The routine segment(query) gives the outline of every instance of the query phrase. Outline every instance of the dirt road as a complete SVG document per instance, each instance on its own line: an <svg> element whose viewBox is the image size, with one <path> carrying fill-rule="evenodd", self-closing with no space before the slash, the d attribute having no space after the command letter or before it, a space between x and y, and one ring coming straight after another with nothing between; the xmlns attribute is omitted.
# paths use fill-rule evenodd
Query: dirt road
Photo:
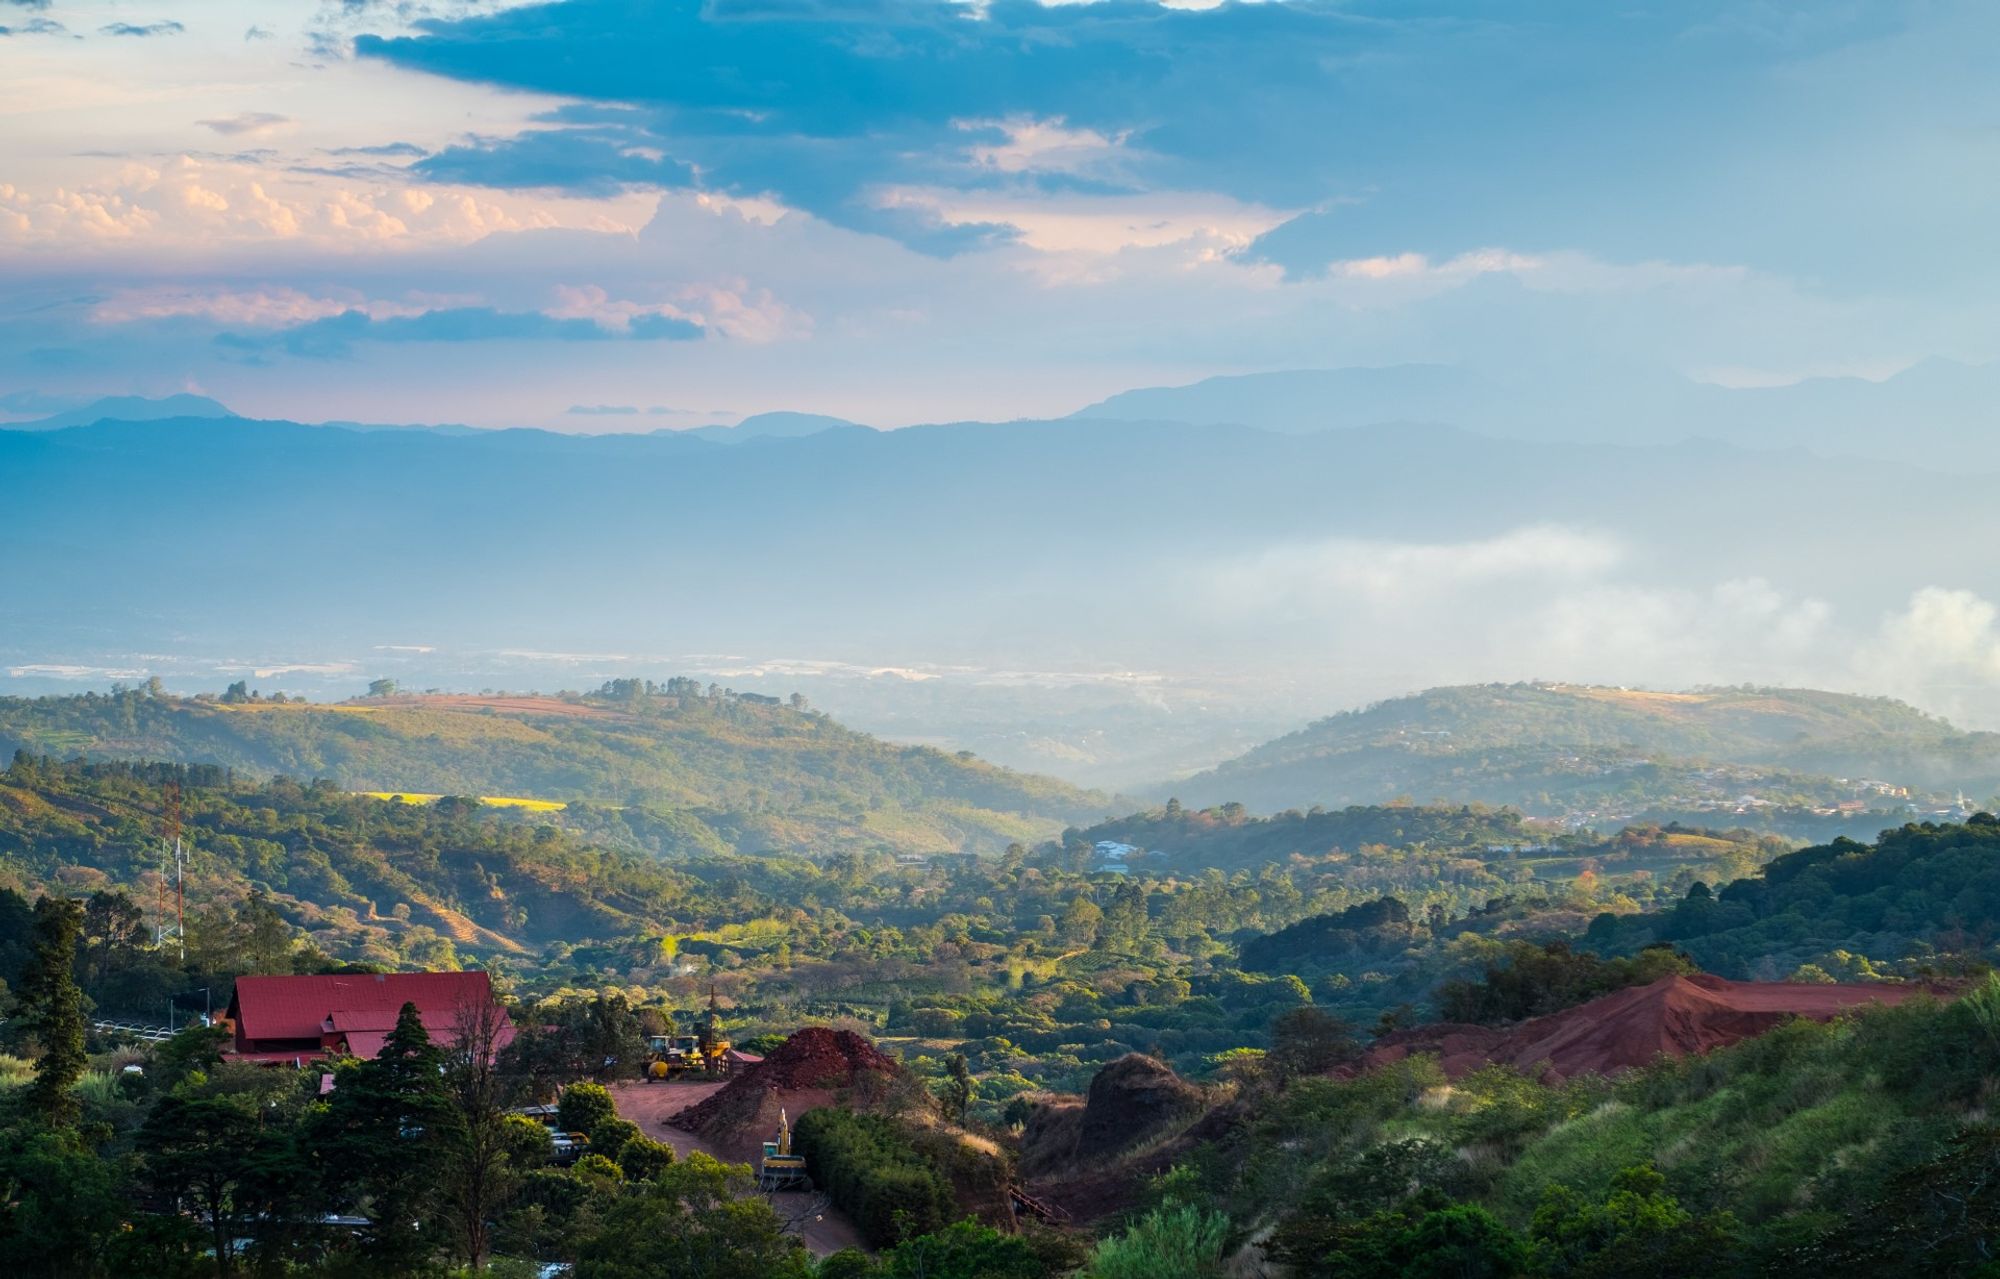
<svg viewBox="0 0 2000 1279"><path fill-rule="evenodd" d="M719 1083L657 1084L626 1081L610 1088L619 1115L637 1124L647 1135L670 1144L681 1157L698 1150L729 1163L736 1161L694 1134L666 1126L667 1118L711 1096L725 1085ZM852 1222L829 1205L818 1204L817 1196L795 1192L781 1192L765 1196L778 1214L814 1255L823 1256L847 1248L867 1248L864 1240Z"/></svg>

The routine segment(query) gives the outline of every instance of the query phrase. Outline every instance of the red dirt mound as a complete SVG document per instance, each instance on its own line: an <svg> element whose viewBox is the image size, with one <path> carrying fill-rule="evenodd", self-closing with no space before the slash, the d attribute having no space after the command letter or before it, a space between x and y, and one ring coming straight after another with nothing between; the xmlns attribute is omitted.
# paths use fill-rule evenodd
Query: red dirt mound
<svg viewBox="0 0 2000 1279"><path fill-rule="evenodd" d="M1760 1035L1794 1016L1824 1021L1868 1003L1893 1004L1933 990L1907 985L1822 985L1735 982L1707 975L1672 976L1507 1028L1441 1023L1393 1033L1377 1041L1363 1060L1363 1067L1386 1064L1420 1053L1437 1053L1447 1075L1456 1078L1493 1062L1559 1079L1586 1073L1609 1074L1647 1064L1659 1055L1680 1056L1702 1053Z"/></svg>
<svg viewBox="0 0 2000 1279"><path fill-rule="evenodd" d="M759 1143L775 1134L781 1107L794 1123L809 1108L851 1100L865 1103L879 1100L902 1071L898 1063L882 1054L868 1039L849 1031L810 1028L794 1033L780 1047L740 1073L710 1097L667 1118L667 1125L698 1135L731 1154L754 1151Z"/></svg>
<svg viewBox="0 0 2000 1279"><path fill-rule="evenodd" d="M1048 1098L1031 1111L1022 1136L1022 1168L1030 1177L1075 1174L1080 1164L1100 1165L1121 1153L1185 1127L1203 1112L1209 1102L1205 1092L1181 1079L1167 1064L1137 1053L1125 1055L1102 1067L1093 1077L1083 1103L1067 1097Z"/></svg>

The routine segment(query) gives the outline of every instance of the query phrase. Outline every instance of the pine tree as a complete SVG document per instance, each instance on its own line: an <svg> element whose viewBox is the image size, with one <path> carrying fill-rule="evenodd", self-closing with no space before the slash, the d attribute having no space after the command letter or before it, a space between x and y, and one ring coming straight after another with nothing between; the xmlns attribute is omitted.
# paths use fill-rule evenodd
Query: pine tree
<svg viewBox="0 0 2000 1279"><path fill-rule="evenodd" d="M79 904L66 899L43 897L36 902L29 961L23 973L21 999L27 1020L43 1050L27 1095L29 1108L52 1127L71 1127L80 1116L80 1104L73 1089L85 1070L85 1022L82 995L74 977L73 964L83 915Z"/></svg>
<svg viewBox="0 0 2000 1279"><path fill-rule="evenodd" d="M435 1249L422 1223L437 1212L440 1135L450 1120L441 1052L430 1040L414 1004L406 1003L378 1056L342 1070L314 1144L322 1153L327 1190L363 1209L372 1220L372 1250L377 1257L409 1269L419 1269Z"/></svg>

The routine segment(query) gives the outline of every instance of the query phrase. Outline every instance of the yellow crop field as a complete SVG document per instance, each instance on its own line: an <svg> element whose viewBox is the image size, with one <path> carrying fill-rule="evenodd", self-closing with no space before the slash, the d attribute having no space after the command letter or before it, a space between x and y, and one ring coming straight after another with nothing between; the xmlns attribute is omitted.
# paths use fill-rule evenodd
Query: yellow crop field
<svg viewBox="0 0 2000 1279"><path fill-rule="evenodd" d="M480 802L489 806L503 808L515 808L537 812L561 811L567 807L566 802L520 797L480 796ZM357 792L367 797L384 801L394 800L407 803L424 804L435 802L442 796L434 793L393 792Z"/></svg>

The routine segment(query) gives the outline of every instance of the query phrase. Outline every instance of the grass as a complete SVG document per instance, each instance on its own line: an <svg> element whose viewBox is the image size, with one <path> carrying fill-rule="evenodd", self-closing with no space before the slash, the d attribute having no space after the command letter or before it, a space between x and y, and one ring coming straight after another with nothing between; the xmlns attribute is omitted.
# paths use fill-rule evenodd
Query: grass
<svg viewBox="0 0 2000 1279"><path fill-rule="evenodd" d="M567 806L567 802L521 797L497 796L480 796L478 801L488 806L499 808L512 808L536 812L563 811ZM386 802L390 801L416 804L433 803L443 796L434 793L390 792L356 792L364 796Z"/></svg>

